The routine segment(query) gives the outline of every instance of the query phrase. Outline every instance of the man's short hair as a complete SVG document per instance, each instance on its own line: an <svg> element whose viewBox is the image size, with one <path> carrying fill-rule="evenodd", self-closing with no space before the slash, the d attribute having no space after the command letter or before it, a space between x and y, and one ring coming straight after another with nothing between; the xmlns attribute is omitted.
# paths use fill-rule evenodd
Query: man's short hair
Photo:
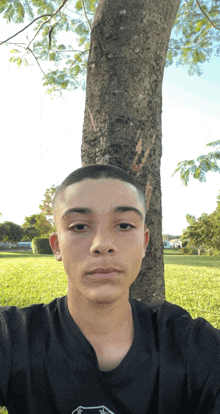
<svg viewBox="0 0 220 414"><path fill-rule="evenodd" d="M53 213L55 210L56 200L63 190L72 184L82 181L86 179L98 179L107 178L116 179L132 184L136 188L142 204L143 204L145 215L146 220L146 209L145 194L143 189L137 180L127 172L120 168L112 165L98 164L93 164L83 167L79 168L75 170L67 176L58 188L54 196L52 205L53 209Z"/></svg>

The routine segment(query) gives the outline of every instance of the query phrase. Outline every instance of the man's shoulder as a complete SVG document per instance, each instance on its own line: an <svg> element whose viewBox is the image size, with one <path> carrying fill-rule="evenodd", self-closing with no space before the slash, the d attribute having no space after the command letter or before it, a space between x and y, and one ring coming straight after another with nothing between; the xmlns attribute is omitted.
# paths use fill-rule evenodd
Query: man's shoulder
<svg viewBox="0 0 220 414"><path fill-rule="evenodd" d="M169 302L165 300L161 303L145 303L135 299L131 299L130 301L133 307L134 308L140 313L150 313L151 315L155 314L161 318L162 317L174 319L178 318L184 315L192 319L188 311L178 305Z"/></svg>
<svg viewBox="0 0 220 414"><path fill-rule="evenodd" d="M213 340L218 342L220 346L220 330L212 326L207 320L202 317L193 318L187 310L178 305L169 302L165 300L163 303L157 305L153 304L143 303L137 300L132 300L131 302L140 318L143 319L146 314L150 315L151 320L156 326L159 336L163 337L167 334L185 342L187 338L196 338L196 340L204 338L209 339L214 338Z"/></svg>
<svg viewBox="0 0 220 414"><path fill-rule="evenodd" d="M11 306L0 306L0 322L15 325L19 323L23 325L31 321L36 318L41 318L47 315L53 314L61 307L61 303L65 301L65 295L64 297L60 297L53 300L47 304L46 303L32 304L28 306L22 307L10 305Z"/></svg>

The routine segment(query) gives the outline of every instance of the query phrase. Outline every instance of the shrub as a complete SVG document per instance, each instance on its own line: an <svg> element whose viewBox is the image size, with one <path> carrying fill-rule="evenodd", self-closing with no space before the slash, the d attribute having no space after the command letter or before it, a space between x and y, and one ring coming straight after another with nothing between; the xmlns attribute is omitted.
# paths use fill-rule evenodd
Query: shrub
<svg viewBox="0 0 220 414"><path fill-rule="evenodd" d="M198 252L196 248L190 247L183 247L185 248L181 248L180 251L181 252L188 255L198 255Z"/></svg>
<svg viewBox="0 0 220 414"><path fill-rule="evenodd" d="M220 250L213 250L213 256L220 256Z"/></svg>
<svg viewBox="0 0 220 414"><path fill-rule="evenodd" d="M49 242L49 238L43 238L35 237L32 241L32 249L34 254L53 254L53 252L50 246Z"/></svg>

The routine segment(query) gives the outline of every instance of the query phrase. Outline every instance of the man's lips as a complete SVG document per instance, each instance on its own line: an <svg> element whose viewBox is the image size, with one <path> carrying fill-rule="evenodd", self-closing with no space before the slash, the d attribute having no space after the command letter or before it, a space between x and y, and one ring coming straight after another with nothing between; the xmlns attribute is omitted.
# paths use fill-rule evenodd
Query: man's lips
<svg viewBox="0 0 220 414"><path fill-rule="evenodd" d="M100 268L95 268L88 271L87 273L91 274L96 273L103 273L118 272L121 270L117 268L109 267L104 268L98 267Z"/></svg>
<svg viewBox="0 0 220 414"><path fill-rule="evenodd" d="M100 273L101 272L95 273L91 273L89 274L88 272L88 276L98 278L107 279L112 278L117 276L122 272L115 271L114 272Z"/></svg>

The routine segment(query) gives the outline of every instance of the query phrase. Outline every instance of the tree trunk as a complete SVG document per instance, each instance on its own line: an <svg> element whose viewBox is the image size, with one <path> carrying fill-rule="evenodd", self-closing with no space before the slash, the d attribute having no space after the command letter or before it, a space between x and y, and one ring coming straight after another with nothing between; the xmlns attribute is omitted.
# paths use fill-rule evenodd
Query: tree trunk
<svg viewBox="0 0 220 414"><path fill-rule="evenodd" d="M86 101L82 145L81 150L82 166L93 164L109 164L118 166L136 177L144 189L146 195L147 215L146 224L150 231L150 241L139 274L130 291L131 297L145 302L157 304L163 302L165 297L162 230L162 219L160 165L162 152L161 134L162 88L162 83L165 60L171 31L180 2L179 0L99 0L92 30L87 75Z"/></svg>

